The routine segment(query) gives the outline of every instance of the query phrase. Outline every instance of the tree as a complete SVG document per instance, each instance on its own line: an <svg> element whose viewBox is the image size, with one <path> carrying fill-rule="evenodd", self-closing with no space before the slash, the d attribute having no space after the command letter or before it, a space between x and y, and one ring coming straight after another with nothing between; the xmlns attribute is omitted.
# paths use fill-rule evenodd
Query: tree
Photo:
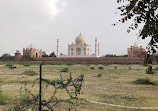
<svg viewBox="0 0 158 111"><path fill-rule="evenodd" d="M30 59L31 58L30 55L25 55L21 58L26 59Z"/></svg>
<svg viewBox="0 0 158 111"><path fill-rule="evenodd" d="M121 11L121 16L123 16L124 17L120 20L119 21L123 23L131 19L133 22L129 27L127 30L127 32L130 32L132 30L138 29L138 28L141 24L143 27L142 29L139 29L139 38L140 36L143 39L147 38L151 38L147 47L148 49L148 54L153 53L157 52L156 51L158 40L158 0L117 0L118 3L122 3L123 5L120 7L117 8ZM125 4L123 3L128 2Z"/></svg>
<svg viewBox="0 0 158 111"><path fill-rule="evenodd" d="M56 56L55 52L53 52L48 56L51 57L56 57Z"/></svg>
<svg viewBox="0 0 158 111"><path fill-rule="evenodd" d="M49 57L44 50L42 53L42 57Z"/></svg>
<svg viewBox="0 0 158 111"><path fill-rule="evenodd" d="M5 54L4 55L3 53L2 58L7 57L11 57L11 55L7 53Z"/></svg>
<svg viewBox="0 0 158 111"><path fill-rule="evenodd" d="M15 60L15 58L9 54L7 53L5 54L3 54L1 58L2 61L11 61Z"/></svg>

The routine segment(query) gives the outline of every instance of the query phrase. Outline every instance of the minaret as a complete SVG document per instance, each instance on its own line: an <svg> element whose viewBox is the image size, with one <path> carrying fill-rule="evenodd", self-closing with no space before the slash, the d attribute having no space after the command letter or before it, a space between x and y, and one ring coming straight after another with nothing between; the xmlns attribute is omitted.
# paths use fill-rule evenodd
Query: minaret
<svg viewBox="0 0 158 111"><path fill-rule="evenodd" d="M98 43L97 42L97 38L95 38L95 55L97 58L98 54L97 47Z"/></svg>
<svg viewBox="0 0 158 111"><path fill-rule="evenodd" d="M98 43L98 57L100 54L100 43Z"/></svg>
<svg viewBox="0 0 158 111"><path fill-rule="evenodd" d="M59 57L59 39L57 39L57 57Z"/></svg>

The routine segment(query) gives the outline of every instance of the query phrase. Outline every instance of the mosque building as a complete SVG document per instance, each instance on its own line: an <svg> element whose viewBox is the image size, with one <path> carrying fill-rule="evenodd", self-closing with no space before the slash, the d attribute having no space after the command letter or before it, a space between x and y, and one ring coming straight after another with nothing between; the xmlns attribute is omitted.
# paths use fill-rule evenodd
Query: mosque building
<svg viewBox="0 0 158 111"><path fill-rule="evenodd" d="M76 37L75 42L75 43L68 44L68 54L66 55L59 55L59 41L57 38L57 57L99 57L99 44L96 38L95 41L95 54L92 54L92 49L91 45L87 44L83 35L81 33Z"/></svg>
<svg viewBox="0 0 158 111"><path fill-rule="evenodd" d="M19 50L16 51L15 56L16 60L18 60L22 59L23 56L28 55L32 58L42 58L42 50L40 49L41 50L36 49L33 45L31 45L25 48L23 48L23 54L22 56Z"/></svg>
<svg viewBox="0 0 158 111"><path fill-rule="evenodd" d="M146 54L146 52L144 48L141 48L143 47L139 45L141 44L135 43L134 45L129 48L128 49L128 57L140 57L144 58Z"/></svg>

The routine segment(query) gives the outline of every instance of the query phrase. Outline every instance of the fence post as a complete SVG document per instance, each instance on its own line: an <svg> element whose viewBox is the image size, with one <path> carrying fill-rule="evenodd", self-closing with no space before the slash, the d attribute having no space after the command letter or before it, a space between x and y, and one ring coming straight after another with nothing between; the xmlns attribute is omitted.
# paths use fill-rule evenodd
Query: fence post
<svg viewBox="0 0 158 111"><path fill-rule="evenodd" d="M42 65L43 65L45 61L43 61L40 65L40 71L39 84L39 97L40 95L39 102L39 111L42 111L41 107L42 105L42 93L41 95L42 91Z"/></svg>

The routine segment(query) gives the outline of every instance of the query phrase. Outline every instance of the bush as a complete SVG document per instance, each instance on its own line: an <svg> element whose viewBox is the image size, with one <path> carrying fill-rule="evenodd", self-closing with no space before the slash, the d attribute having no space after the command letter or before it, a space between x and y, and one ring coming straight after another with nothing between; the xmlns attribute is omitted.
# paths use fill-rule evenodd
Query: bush
<svg viewBox="0 0 158 111"><path fill-rule="evenodd" d="M60 77L62 78L56 80L42 79L42 82L46 83L42 88L42 96L44 93L44 89L47 89L48 85L54 87L52 87L53 89L51 93L53 94L51 97L46 100L43 99L42 102L42 107L41 105L42 110L40 111L58 111L57 109L61 110L61 105L64 105L65 108L67 108L62 110L76 111L76 107L78 106L78 101L84 100L78 96L81 94L81 90L83 85L82 85L84 81L84 75L81 75L74 79L72 77L71 72L70 75L68 79L63 79L62 75L60 73ZM39 111L39 96L40 98L39 94L35 94L30 91L27 87L26 84L24 88L23 86L20 91L20 98L13 104L15 105L8 105L9 108L6 110L4 111ZM66 89L66 92L65 92L67 96L63 98L59 97L60 90L61 91L65 91ZM67 90L70 89L72 90ZM24 91L24 95L23 93Z"/></svg>
<svg viewBox="0 0 158 111"><path fill-rule="evenodd" d="M33 76L37 75L37 72L32 70L28 70L23 73L24 74L29 76Z"/></svg>
<svg viewBox="0 0 158 111"><path fill-rule="evenodd" d="M67 62L66 65L71 66L75 64L76 63L71 62Z"/></svg>
<svg viewBox="0 0 158 111"><path fill-rule="evenodd" d="M12 64L6 64L6 66L11 67L14 65Z"/></svg>
<svg viewBox="0 0 158 111"><path fill-rule="evenodd" d="M2 92L0 92L0 105L5 105L8 103L7 99L8 101L8 97L2 94Z"/></svg>
<svg viewBox="0 0 158 111"><path fill-rule="evenodd" d="M153 85L157 85L157 82L154 81L149 78L139 78L141 79L137 79L136 81L133 81L137 84L146 84Z"/></svg>
<svg viewBox="0 0 158 111"><path fill-rule="evenodd" d="M147 70L146 68L146 74L152 74L156 73L152 70L148 68Z"/></svg>
<svg viewBox="0 0 158 111"><path fill-rule="evenodd" d="M63 68L63 70L62 68L60 72L69 72L69 69L67 68Z"/></svg>
<svg viewBox="0 0 158 111"><path fill-rule="evenodd" d="M8 103L7 102L6 100L9 99L1 93L4 93L2 92L1 87L2 85L0 81L0 105L4 105Z"/></svg>
<svg viewBox="0 0 158 111"><path fill-rule="evenodd" d="M96 76L98 77L102 77L102 74L100 73Z"/></svg>
<svg viewBox="0 0 158 111"><path fill-rule="evenodd" d="M29 64L23 64L23 66L28 67L32 65Z"/></svg>

